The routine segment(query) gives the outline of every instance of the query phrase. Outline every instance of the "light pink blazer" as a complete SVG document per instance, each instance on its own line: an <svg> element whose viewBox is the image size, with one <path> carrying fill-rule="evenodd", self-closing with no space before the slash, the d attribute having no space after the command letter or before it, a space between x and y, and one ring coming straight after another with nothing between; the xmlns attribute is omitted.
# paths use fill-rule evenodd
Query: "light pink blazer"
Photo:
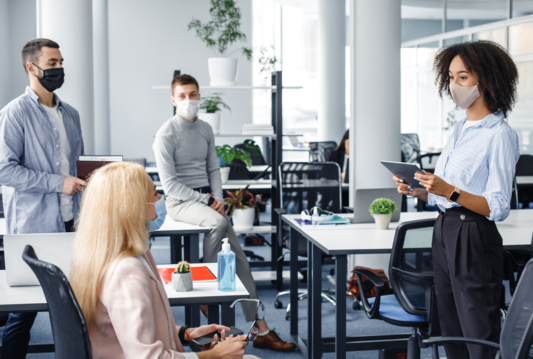
<svg viewBox="0 0 533 359"><path fill-rule="evenodd" d="M99 297L96 309L96 322L88 328L92 357L96 359L144 358L175 359L197 358L196 353L184 353L184 349L179 339L168 299L151 252L147 251L143 256L151 267L156 276L154 276L138 258L132 257L124 258L115 266L108 269L105 274L101 285Z"/></svg>

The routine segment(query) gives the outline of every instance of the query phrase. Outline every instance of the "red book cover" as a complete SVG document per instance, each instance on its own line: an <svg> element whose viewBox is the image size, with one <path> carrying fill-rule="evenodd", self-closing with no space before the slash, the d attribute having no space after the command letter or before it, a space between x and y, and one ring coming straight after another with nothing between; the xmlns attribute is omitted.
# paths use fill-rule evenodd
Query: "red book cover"
<svg viewBox="0 0 533 359"><path fill-rule="evenodd" d="M192 274L193 281L197 282L202 281L216 281L217 277L212 273L210 269L206 266L192 267L191 265L190 270ZM168 283L172 282L172 273L175 272L175 268L158 268L159 273L162 279L164 284L168 284Z"/></svg>

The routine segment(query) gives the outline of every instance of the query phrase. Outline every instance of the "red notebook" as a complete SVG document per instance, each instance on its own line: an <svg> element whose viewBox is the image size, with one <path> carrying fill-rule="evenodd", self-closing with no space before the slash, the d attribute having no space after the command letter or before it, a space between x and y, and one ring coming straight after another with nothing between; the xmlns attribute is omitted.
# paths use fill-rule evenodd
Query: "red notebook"
<svg viewBox="0 0 533 359"><path fill-rule="evenodd" d="M197 282L204 281L216 281L217 278L211 271L207 266L200 266L196 267L189 267L192 274L193 281ZM158 268L159 273L165 285L172 282L172 273L175 272L175 268Z"/></svg>

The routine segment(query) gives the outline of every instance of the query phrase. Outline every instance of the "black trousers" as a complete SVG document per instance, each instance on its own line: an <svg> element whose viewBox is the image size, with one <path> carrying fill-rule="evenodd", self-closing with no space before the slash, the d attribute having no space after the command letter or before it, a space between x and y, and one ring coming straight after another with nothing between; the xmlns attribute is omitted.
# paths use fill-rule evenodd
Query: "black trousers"
<svg viewBox="0 0 533 359"><path fill-rule="evenodd" d="M503 250L502 239L494 222L463 207L457 207L440 214L433 231L433 255L436 297L442 335L454 337L469 337L499 343L501 324L499 305L503 276ZM476 345L449 344L445 346L447 357L455 359L483 359L494 358L496 351Z"/></svg>

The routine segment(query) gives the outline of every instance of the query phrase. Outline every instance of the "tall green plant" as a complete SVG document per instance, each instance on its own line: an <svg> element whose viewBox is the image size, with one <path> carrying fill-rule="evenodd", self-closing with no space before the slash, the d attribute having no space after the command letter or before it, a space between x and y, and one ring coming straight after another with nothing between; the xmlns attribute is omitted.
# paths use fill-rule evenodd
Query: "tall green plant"
<svg viewBox="0 0 533 359"><path fill-rule="evenodd" d="M201 100L200 109L205 109L207 113L215 113L222 110L223 107L231 112L231 108L225 103L224 103L220 95L224 95L221 93L212 93L214 94L210 96L202 97Z"/></svg>
<svg viewBox="0 0 533 359"><path fill-rule="evenodd" d="M241 21L241 13L234 0L210 0L211 6L209 11L211 16L211 20L203 24L199 19L193 19L188 25L189 30L195 30L197 35L208 47L214 51L217 56L224 57L231 55L227 53L228 47L237 42L245 42L247 39L246 35L240 30ZM234 51L242 50L243 55L251 61L253 50L250 48L243 47Z"/></svg>

